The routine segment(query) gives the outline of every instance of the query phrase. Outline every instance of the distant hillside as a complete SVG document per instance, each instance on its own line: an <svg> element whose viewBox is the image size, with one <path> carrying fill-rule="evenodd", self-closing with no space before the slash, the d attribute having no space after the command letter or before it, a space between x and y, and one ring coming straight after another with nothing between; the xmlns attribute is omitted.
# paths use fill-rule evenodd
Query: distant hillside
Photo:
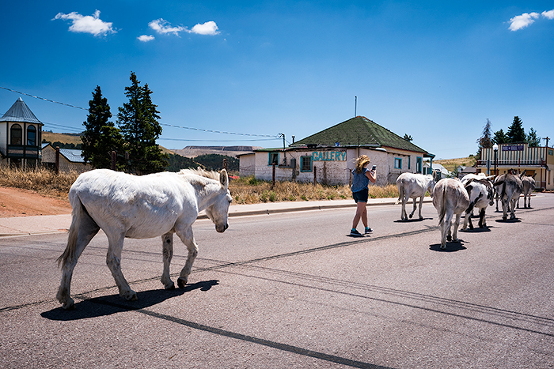
<svg viewBox="0 0 554 369"><path fill-rule="evenodd" d="M235 157L240 154L248 153L260 148L256 146L188 146L182 149L178 149L172 150L176 153L183 156L192 158L203 155L215 154L227 156Z"/></svg>
<svg viewBox="0 0 554 369"><path fill-rule="evenodd" d="M42 131L42 137L43 141L46 141L52 143L57 142L70 145L71 144L76 146L82 144L81 137L80 139L80 134L60 133L46 132ZM170 154L174 154L174 152L160 145L161 150L165 153Z"/></svg>
<svg viewBox="0 0 554 369"><path fill-rule="evenodd" d="M44 132L43 130L42 135L43 142L45 139L46 141L51 143L55 142L59 142L67 144L74 144L75 146L82 143L80 136L77 134L55 133L49 132Z"/></svg>
<svg viewBox="0 0 554 369"><path fill-rule="evenodd" d="M452 171L459 166L472 166L476 163L476 159L472 156L469 157L453 159L448 159L434 160L433 163L435 163L443 165L447 170Z"/></svg>

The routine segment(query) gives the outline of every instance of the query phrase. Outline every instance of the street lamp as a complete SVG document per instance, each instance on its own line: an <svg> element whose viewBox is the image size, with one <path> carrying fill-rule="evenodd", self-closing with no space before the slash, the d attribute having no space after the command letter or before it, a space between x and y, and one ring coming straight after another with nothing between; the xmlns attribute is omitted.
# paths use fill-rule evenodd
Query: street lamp
<svg viewBox="0 0 554 369"><path fill-rule="evenodd" d="M498 163L497 159L498 149L499 148L497 144L495 144L493 145L494 155L494 167L495 175L498 175L497 168Z"/></svg>

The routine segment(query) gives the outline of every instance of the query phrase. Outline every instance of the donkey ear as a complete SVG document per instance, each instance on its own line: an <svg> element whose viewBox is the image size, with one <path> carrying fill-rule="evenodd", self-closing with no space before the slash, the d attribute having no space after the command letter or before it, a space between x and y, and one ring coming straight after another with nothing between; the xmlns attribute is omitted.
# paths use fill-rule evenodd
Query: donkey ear
<svg viewBox="0 0 554 369"><path fill-rule="evenodd" d="M220 181L221 185L225 188L228 188L228 184L229 182L227 173L226 169L222 169L220 172Z"/></svg>

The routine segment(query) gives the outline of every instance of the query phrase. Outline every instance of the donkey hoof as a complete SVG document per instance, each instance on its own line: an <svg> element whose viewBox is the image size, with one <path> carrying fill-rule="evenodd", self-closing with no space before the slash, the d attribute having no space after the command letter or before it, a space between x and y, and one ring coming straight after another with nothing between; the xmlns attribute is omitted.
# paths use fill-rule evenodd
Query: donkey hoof
<svg viewBox="0 0 554 369"><path fill-rule="evenodd" d="M128 301L137 301L138 299L137 295L135 291L134 291L131 290L124 294L123 293L123 297Z"/></svg>
<svg viewBox="0 0 554 369"><path fill-rule="evenodd" d="M163 287L167 290L174 290L175 288L175 286L173 282L171 282L171 283Z"/></svg>
<svg viewBox="0 0 554 369"><path fill-rule="evenodd" d="M185 278L179 277L177 281L179 288L184 288L187 283L187 279Z"/></svg>
<svg viewBox="0 0 554 369"><path fill-rule="evenodd" d="M71 310L75 308L74 301L73 299L69 298L67 301L62 304L62 308L65 310Z"/></svg>

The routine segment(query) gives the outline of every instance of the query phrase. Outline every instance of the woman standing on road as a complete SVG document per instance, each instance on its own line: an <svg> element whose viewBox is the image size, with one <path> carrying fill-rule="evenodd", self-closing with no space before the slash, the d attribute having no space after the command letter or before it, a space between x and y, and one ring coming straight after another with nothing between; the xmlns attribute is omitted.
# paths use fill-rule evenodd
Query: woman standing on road
<svg viewBox="0 0 554 369"><path fill-rule="evenodd" d="M369 181L375 184L376 178L376 165L370 171L367 167L370 161L367 155L362 155L356 159L356 166L354 170L352 170L353 178L351 189L352 191L352 195L357 205L356 213L354 218L350 235L359 237L363 235L356 229L361 217L362 222L365 227L365 235L373 231L368 225L366 204L368 200L368 189Z"/></svg>

